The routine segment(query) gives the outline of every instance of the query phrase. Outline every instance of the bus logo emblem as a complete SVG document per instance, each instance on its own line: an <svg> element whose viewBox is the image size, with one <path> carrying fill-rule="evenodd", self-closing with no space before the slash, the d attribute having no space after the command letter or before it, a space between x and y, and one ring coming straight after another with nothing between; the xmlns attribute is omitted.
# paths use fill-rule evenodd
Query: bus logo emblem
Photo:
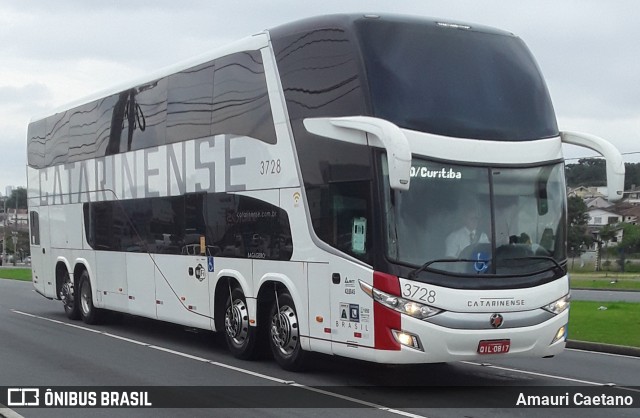
<svg viewBox="0 0 640 418"><path fill-rule="evenodd" d="M490 323L493 328L498 328L502 326L504 322L504 320L503 315L495 313L497 314L493 314L490 318Z"/></svg>
<svg viewBox="0 0 640 418"><path fill-rule="evenodd" d="M204 268L201 264L197 264L199 265L195 268L195 278L201 282L205 279L206 273Z"/></svg>

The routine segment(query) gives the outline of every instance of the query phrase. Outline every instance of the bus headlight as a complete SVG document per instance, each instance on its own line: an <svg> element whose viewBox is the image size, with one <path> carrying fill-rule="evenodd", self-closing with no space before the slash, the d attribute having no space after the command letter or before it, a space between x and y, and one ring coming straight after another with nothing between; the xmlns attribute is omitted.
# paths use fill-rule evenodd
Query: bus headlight
<svg viewBox="0 0 640 418"><path fill-rule="evenodd" d="M392 295L374 288L374 287L362 281L358 281L362 290L376 301L389 308L404 314L420 319L425 319L441 312L441 310L433 307L397 296Z"/></svg>
<svg viewBox="0 0 640 418"><path fill-rule="evenodd" d="M570 293L561 298L556 301L552 303L542 307L542 309L557 315L565 311L569 307L570 303Z"/></svg>

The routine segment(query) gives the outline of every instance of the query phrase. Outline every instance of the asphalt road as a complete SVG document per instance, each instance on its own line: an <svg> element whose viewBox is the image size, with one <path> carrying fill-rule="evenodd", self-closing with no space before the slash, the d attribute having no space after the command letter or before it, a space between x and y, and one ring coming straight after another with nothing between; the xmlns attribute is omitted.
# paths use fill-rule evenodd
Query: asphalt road
<svg viewBox="0 0 640 418"><path fill-rule="evenodd" d="M607 384L615 384L623 394L632 393L637 397L640 384L640 358L568 350L552 359L521 359L487 363L463 362L435 365L391 367L317 355L309 372L295 374L284 371L268 359L250 362L234 359L211 332L192 332L177 326L129 316L115 316L103 326L87 326L81 322L66 320L60 301L50 301L33 292L31 283L0 279L0 386L222 386L236 388L238 408L232 409L38 409L16 408L16 412L26 417L140 416L145 417L174 416L205 416L316 417L328 415L335 417L391 417L395 416L428 417L600 417L604 415L619 417L638 417L640 412L639 405L632 409L532 409L503 408L500 392L483 393L464 386L514 387L526 393L536 387L567 386L598 389ZM343 401L361 408L287 408L243 408L263 386L279 388L292 386L294 381L301 397L320 387L332 392L342 387L349 397L341 398L322 393L328 403ZM460 407L438 408L426 407L429 403L421 402L418 407L404 407L414 402L436 397L458 400L447 405ZM474 397L489 408L472 408ZM430 385L447 386L442 390L426 387ZM362 407L364 402L376 403L374 407Z"/></svg>

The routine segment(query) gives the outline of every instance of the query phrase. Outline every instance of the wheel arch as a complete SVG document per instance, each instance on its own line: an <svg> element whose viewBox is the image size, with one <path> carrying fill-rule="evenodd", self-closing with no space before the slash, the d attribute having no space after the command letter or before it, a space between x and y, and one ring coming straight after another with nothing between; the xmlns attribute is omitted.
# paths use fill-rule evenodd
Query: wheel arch
<svg viewBox="0 0 640 418"><path fill-rule="evenodd" d="M77 285L82 273L86 271L88 275L93 293L94 293L94 301L96 300L95 295L98 292L97 287L96 278L87 260L85 259L79 259L75 262L73 271L74 281L74 286Z"/></svg>
<svg viewBox="0 0 640 418"><path fill-rule="evenodd" d="M269 309L275 298L274 286L278 293L285 291L290 295L293 300L299 321L300 331L303 336L308 336L308 309L305 300L298 290L300 286L296 286L289 276L278 273L271 273L265 275L261 278L257 298L258 324L263 323L269 323L268 319ZM301 344L305 350L310 350L308 338L301 338Z"/></svg>
<svg viewBox="0 0 640 418"><path fill-rule="evenodd" d="M69 261L63 257L58 257L56 261L55 270L55 298L60 300L60 294L62 287L64 283L64 277L65 273L69 273L70 277L73 283L74 277Z"/></svg>

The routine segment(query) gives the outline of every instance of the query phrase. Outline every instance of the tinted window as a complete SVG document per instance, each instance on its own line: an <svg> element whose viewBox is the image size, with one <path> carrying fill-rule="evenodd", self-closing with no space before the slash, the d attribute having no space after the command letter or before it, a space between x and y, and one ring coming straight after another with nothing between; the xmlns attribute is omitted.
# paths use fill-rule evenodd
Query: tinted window
<svg viewBox="0 0 640 418"><path fill-rule="evenodd" d="M252 51L229 55L215 61L214 88L214 95L213 104L214 110L212 130L214 134L231 134L255 138L271 144L276 143L275 131L260 51Z"/></svg>
<svg viewBox="0 0 640 418"><path fill-rule="evenodd" d="M97 203L84 203L85 227L87 241L92 248L98 250L103 250L118 251L129 246L126 237L130 235L129 231L130 225L125 214L121 202L101 202Z"/></svg>
<svg viewBox="0 0 640 418"><path fill-rule="evenodd" d="M69 132L69 116L71 112L60 113L48 118L46 124L45 165L50 165L64 163L67 157L69 144L68 134Z"/></svg>
<svg viewBox="0 0 640 418"><path fill-rule="evenodd" d="M296 145L314 230L319 238L331 245L352 255L368 260L370 256L368 248L371 242L371 233L354 235L352 231L366 225L366 231L371 231L371 152L369 148L312 135L303 126L304 117L321 117L355 116L368 114L361 82L359 54L347 30L337 24L320 22L318 28L281 36L275 31L273 38L275 52ZM368 237L363 251L359 240Z"/></svg>
<svg viewBox="0 0 640 418"><path fill-rule="evenodd" d="M208 194L207 199L207 210L208 242L212 242L214 247L209 250L219 256L245 258L290 260L293 250L293 246L288 217L285 211L268 203L249 197L220 193L222 194Z"/></svg>
<svg viewBox="0 0 640 418"><path fill-rule="evenodd" d="M30 211L30 241L31 245L40 245L39 217L38 213L34 211Z"/></svg>
<svg viewBox="0 0 640 418"><path fill-rule="evenodd" d="M313 226L319 238L334 247L346 253L366 261L371 261L372 230L371 185L370 181L353 181L332 183L326 187L310 189L307 193Z"/></svg>
<svg viewBox="0 0 640 418"><path fill-rule="evenodd" d="M98 102L92 102L70 110L70 121L68 135L68 154L65 162L70 162L88 159L95 155L96 147L96 134L97 126Z"/></svg>
<svg viewBox="0 0 640 418"><path fill-rule="evenodd" d="M340 27L330 26L306 32L301 32L274 40L274 46L290 118L296 120L311 116L352 116L365 114L359 71L359 57L347 31Z"/></svg>
<svg viewBox="0 0 640 418"><path fill-rule="evenodd" d="M211 256L247 258L289 260L293 251L290 227L286 212L277 207L253 198L222 193L218 194L206 194L201 193L181 196L89 203L84 205L87 240L91 247L97 250L193 255L199 255L203 252ZM205 248L200 247L204 241Z"/></svg>
<svg viewBox="0 0 640 418"><path fill-rule="evenodd" d="M547 89L536 64L524 43L516 36L499 33L489 33L441 26L434 22L374 20L367 19L356 22L368 79L374 115L409 129L448 136L495 140L526 140L556 136L558 132L553 109Z"/></svg>
<svg viewBox="0 0 640 418"><path fill-rule="evenodd" d="M29 128L28 155L30 165L39 168L163 145L168 143L200 138L216 134L227 134L252 137L272 144L277 143L263 66L259 50L230 55L159 80L135 87L49 117L45 120L32 123ZM216 79L214 92L214 75Z"/></svg>
<svg viewBox="0 0 640 418"><path fill-rule="evenodd" d="M108 97L98 100L97 103L96 115L97 121L95 144L96 153L95 156L103 156L107 155L107 150L110 142L112 127L114 124L118 127L117 132L121 132L119 126L114 119L114 107L118 104L120 96L119 94L115 94ZM121 122L119 118L115 118L117 120Z"/></svg>
<svg viewBox="0 0 640 418"><path fill-rule="evenodd" d="M211 135L211 126L213 106L213 78L214 68L213 63L208 63L179 73L169 77L168 84L167 107L167 142L175 142L204 137Z"/></svg>
<svg viewBox="0 0 640 418"><path fill-rule="evenodd" d="M112 111L109 140L106 151L106 155L162 145L166 144L167 82L166 78L120 92Z"/></svg>
<svg viewBox="0 0 640 418"><path fill-rule="evenodd" d="M28 165L35 168L42 168L45 164L45 149L46 127L46 120L40 120L30 124L28 128Z"/></svg>

